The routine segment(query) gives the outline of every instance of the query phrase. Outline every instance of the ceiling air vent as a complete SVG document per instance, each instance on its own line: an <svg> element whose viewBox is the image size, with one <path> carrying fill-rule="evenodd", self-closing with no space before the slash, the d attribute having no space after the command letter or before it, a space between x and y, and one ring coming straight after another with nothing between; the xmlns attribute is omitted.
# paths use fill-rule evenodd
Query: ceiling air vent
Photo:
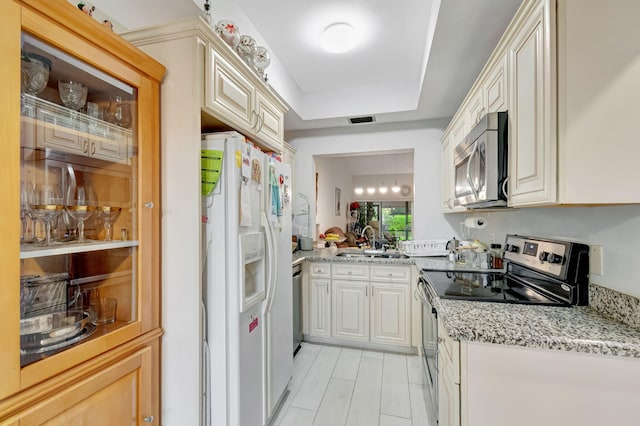
<svg viewBox="0 0 640 426"><path fill-rule="evenodd" d="M375 117L373 116L365 116L361 117L355 117L349 118L349 122L352 124L356 124L369 123L375 122Z"/></svg>

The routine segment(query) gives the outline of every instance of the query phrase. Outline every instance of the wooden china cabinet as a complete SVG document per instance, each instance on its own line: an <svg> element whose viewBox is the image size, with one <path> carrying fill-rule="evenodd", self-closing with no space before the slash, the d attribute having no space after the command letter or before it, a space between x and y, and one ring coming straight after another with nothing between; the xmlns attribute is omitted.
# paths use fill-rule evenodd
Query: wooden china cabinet
<svg viewBox="0 0 640 426"><path fill-rule="evenodd" d="M0 320L0 424L17 425L97 424L112 425L159 423L159 347L161 334L159 308L159 235L160 213L159 184L159 85L165 71L164 67L65 0L4 0L0 2L0 51L2 55L0 102L0 185Z"/></svg>

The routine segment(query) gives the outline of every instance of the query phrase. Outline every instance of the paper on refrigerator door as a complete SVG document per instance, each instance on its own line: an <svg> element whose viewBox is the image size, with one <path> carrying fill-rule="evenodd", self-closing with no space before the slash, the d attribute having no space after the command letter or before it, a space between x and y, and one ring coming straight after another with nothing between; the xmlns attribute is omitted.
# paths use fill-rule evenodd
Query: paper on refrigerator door
<svg viewBox="0 0 640 426"><path fill-rule="evenodd" d="M250 188L248 184L242 182L240 190L240 226L248 227L253 225L251 206Z"/></svg>

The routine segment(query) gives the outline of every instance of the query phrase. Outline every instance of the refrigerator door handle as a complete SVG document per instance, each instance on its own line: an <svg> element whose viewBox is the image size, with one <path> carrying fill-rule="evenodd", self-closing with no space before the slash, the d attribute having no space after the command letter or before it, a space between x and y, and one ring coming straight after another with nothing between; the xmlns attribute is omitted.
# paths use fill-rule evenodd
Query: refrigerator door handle
<svg viewBox="0 0 640 426"><path fill-rule="evenodd" d="M265 231L267 251L267 286L265 300L264 312L269 312L271 309L275 292L275 287L277 282L276 278L277 252L275 249L275 244L271 226L268 219L267 215L264 211L262 214L262 226L264 227Z"/></svg>

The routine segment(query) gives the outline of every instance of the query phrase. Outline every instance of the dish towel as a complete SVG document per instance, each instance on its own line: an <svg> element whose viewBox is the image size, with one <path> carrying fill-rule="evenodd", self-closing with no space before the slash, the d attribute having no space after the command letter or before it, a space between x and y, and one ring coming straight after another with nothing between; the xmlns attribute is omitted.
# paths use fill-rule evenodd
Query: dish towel
<svg viewBox="0 0 640 426"><path fill-rule="evenodd" d="M275 167L269 167L269 182L271 189L271 212L272 216L278 217L282 216L282 211L280 195L279 188L279 184L276 175Z"/></svg>

